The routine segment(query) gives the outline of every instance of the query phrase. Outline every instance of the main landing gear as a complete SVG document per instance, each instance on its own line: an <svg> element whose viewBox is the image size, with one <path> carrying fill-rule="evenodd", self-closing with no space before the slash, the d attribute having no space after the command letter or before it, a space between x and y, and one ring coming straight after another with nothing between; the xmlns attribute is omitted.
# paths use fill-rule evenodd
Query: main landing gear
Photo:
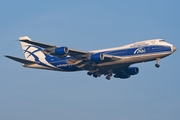
<svg viewBox="0 0 180 120"><path fill-rule="evenodd" d="M106 74L106 79L109 80L110 80L113 74L112 75L112 70L109 70L107 76Z"/></svg>
<svg viewBox="0 0 180 120"><path fill-rule="evenodd" d="M91 72L87 72L87 75L91 76L93 73Z"/></svg>
<svg viewBox="0 0 180 120"><path fill-rule="evenodd" d="M104 73L102 73L97 69L95 70L91 70L87 72L87 75L92 76L95 78L99 77ZM107 80L110 80L112 76L113 75L111 70L108 71L108 72L103 75L105 75Z"/></svg>
<svg viewBox="0 0 180 120"><path fill-rule="evenodd" d="M110 74L106 76L106 79L109 80L111 79L112 74Z"/></svg>
<svg viewBox="0 0 180 120"><path fill-rule="evenodd" d="M155 67L158 68L160 67L160 63L159 65L160 58L157 58L156 61Z"/></svg>
<svg viewBox="0 0 180 120"><path fill-rule="evenodd" d="M91 76L92 74L94 78L100 77L101 75L101 74L97 72L100 70L96 69L98 70L89 70L91 71L87 72L87 75Z"/></svg>

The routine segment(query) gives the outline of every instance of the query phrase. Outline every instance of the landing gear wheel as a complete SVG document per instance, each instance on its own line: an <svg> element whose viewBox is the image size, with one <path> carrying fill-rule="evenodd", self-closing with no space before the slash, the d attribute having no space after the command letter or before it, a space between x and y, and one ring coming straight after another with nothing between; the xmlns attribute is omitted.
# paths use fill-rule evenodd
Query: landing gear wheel
<svg viewBox="0 0 180 120"><path fill-rule="evenodd" d="M97 77L101 77L101 74L97 74Z"/></svg>
<svg viewBox="0 0 180 120"><path fill-rule="evenodd" d="M98 77L97 74L96 75L94 72L93 77L97 78Z"/></svg>
<svg viewBox="0 0 180 120"><path fill-rule="evenodd" d="M160 58L157 58L156 61L155 67L158 68L161 66L159 64Z"/></svg>
<svg viewBox="0 0 180 120"><path fill-rule="evenodd" d="M91 72L87 72L87 75L91 76L93 74Z"/></svg>
<svg viewBox="0 0 180 120"><path fill-rule="evenodd" d="M155 64L155 67L158 68L161 66L159 64Z"/></svg>
<svg viewBox="0 0 180 120"><path fill-rule="evenodd" d="M106 76L106 79L109 80L111 79L111 76Z"/></svg>

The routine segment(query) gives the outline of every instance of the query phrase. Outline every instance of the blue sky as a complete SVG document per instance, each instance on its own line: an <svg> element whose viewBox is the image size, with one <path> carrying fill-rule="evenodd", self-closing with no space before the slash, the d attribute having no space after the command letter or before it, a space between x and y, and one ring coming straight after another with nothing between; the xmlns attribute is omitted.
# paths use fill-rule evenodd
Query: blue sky
<svg viewBox="0 0 180 120"><path fill-rule="evenodd" d="M180 105L179 68L180 28L180 17L179 10L180 1L176 0L153 0L149 1L141 0L116 0L112 1L104 0L93 0L89 1L83 0L70 0L62 1L56 0L52 1L8 0L1 0L0 9L0 37L1 41L0 48L1 70L0 81L0 120L10 120L14 119L23 120L50 120L48 119L57 120L85 120L99 119L108 120L150 120L154 119L163 120L176 120L180 119ZM71 73L48 71L24 68L19 64L2 56L6 54L12 55L24 58L21 47L18 41L18 37L27 35L34 40L47 43L61 46L62 45L81 50L91 50L119 46L142 40L156 38L162 38L176 46L178 50L172 55L160 61L161 67L158 69L154 67L155 62L144 63L133 65L139 67L140 71L138 75L132 77L127 80L113 79L108 81L103 77L97 79L87 76L85 71Z"/></svg>

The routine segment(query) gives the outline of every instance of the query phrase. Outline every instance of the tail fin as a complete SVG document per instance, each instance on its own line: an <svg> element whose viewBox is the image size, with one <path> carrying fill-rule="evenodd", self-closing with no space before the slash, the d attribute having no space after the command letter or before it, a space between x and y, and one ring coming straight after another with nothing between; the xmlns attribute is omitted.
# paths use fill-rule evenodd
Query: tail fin
<svg viewBox="0 0 180 120"><path fill-rule="evenodd" d="M37 46L32 45L28 43L23 42L23 40L27 40L32 41L28 36L23 36L19 38L20 42L22 46L22 47L26 60L36 61L36 62L40 60L38 59L44 56L44 54L40 51L43 49Z"/></svg>

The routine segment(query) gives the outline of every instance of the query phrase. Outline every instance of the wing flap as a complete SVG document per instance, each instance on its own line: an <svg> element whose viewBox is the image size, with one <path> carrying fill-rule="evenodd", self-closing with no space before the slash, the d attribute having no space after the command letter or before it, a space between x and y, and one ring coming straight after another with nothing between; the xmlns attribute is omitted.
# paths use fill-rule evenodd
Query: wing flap
<svg viewBox="0 0 180 120"><path fill-rule="evenodd" d="M36 62L32 61L20 58L7 55L4 56L17 62L19 62L25 64L39 64Z"/></svg>
<svg viewBox="0 0 180 120"><path fill-rule="evenodd" d="M88 57L87 56L87 52L79 50L69 49L69 53L67 53L71 56L75 57L76 56L82 58Z"/></svg>
<svg viewBox="0 0 180 120"><path fill-rule="evenodd" d="M106 54L104 55L105 59L110 60L121 60L123 58L119 56L110 55Z"/></svg>

